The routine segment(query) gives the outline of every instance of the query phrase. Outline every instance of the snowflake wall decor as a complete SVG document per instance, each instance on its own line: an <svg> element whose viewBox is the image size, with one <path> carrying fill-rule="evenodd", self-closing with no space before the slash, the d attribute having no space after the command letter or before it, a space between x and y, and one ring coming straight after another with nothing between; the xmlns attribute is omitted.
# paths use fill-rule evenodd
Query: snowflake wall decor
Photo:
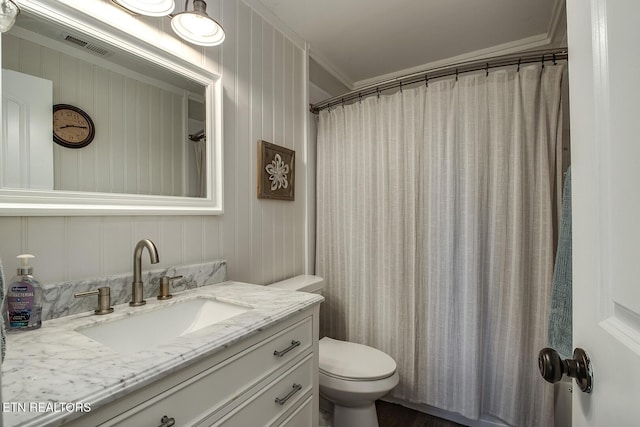
<svg viewBox="0 0 640 427"><path fill-rule="evenodd" d="M258 152L259 161L258 162L258 198L285 200L294 201L295 158L295 151L290 149L263 141L259 141Z"/></svg>
<svg viewBox="0 0 640 427"><path fill-rule="evenodd" d="M276 154L273 161L265 167L265 171L269 174L269 179L271 182L271 190L274 191L281 188L287 189L288 185L288 180L287 176L289 172L289 165L285 164L282 160L280 154Z"/></svg>

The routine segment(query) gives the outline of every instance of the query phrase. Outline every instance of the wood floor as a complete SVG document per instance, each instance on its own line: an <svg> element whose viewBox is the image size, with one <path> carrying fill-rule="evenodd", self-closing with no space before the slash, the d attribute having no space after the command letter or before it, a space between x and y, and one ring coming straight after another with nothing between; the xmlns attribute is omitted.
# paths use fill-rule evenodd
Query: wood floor
<svg viewBox="0 0 640 427"><path fill-rule="evenodd" d="M432 416L398 405L378 400L376 403L376 408L380 427L465 427L462 425Z"/></svg>

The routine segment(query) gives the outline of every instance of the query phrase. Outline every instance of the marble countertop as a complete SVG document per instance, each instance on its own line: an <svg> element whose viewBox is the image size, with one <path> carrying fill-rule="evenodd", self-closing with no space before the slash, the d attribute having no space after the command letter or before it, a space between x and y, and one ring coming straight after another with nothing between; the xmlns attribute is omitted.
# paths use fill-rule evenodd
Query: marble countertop
<svg viewBox="0 0 640 427"><path fill-rule="evenodd" d="M243 283L228 281L214 285L206 286L176 294L173 299L165 301L148 298L144 307L130 307L126 304L116 306L113 314L101 316L88 312L46 321L40 329L9 335L7 339L7 353L2 368L2 393L4 426L59 426L83 414L75 411L68 412L60 403L88 404L94 410L146 385L219 351L225 347L312 306L324 300L320 295L297 292ZM109 321L198 297L215 298L253 307L253 309L190 334L179 337L169 343L135 353L120 354L77 332L76 329L97 323Z"/></svg>

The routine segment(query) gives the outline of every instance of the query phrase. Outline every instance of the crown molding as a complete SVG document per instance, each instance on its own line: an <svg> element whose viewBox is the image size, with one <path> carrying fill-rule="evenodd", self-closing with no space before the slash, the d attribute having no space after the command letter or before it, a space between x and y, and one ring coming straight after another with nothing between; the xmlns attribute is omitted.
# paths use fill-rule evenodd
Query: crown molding
<svg viewBox="0 0 640 427"><path fill-rule="evenodd" d="M368 79L356 81L352 90L374 84L378 82L425 71L425 70L443 67L456 63L476 60L490 57L510 54L539 48L550 45L550 40L545 33L519 40L490 47L436 61L405 69Z"/></svg>
<svg viewBox="0 0 640 427"><path fill-rule="evenodd" d="M311 46L310 53L310 57L315 60L318 64L341 83L346 86L350 90L354 90L354 82L348 75L344 73L330 61L328 59L318 52L313 50L313 46Z"/></svg>
<svg viewBox="0 0 640 427"><path fill-rule="evenodd" d="M566 5L565 0L556 0L549 23L547 31L547 36L549 39L551 44L557 45L561 45L567 37L566 12Z"/></svg>
<svg viewBox="0 0 640 427"><path fill-rule="evenodd" d="M353 80L344 73L323 56L316 51L314 51L312 46L308 45L307 41L299 35L269 9L259 0L241 0L246 4L255 12L277 29L303 50L308 49L310 56L330 74L351 90L353 87Z"/></svg>
<svg viewBox="0 0 640 427"><path fill-rule="evenodd" d="M303 51L307 49L307 44L305 39L303 38L292 29L258 0L241 0L255 12L289 39Z"/></svg>
<svg viewBox="0 0 640 427"><path fill-rule="evenodd" d="M444 59L432 62L363 80L355 81L311 45L309 49L309 56L313 59L330 74L351 91L380 81L398 77L427 69L445 66L458 62L470 61L492 56L496 56L543 48L553 45L561 45L566 38L566 11L565 0L556 0L553 7L546 33L537 35ZM258 0L242 0L257 13L291 40L303 50L306 46L306 41Z"/></svg>

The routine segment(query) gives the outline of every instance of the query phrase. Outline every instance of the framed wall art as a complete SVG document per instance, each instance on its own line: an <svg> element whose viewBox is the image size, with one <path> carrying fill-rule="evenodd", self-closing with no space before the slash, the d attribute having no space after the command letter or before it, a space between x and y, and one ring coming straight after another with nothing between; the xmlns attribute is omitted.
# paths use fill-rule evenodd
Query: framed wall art
<svg viewBox="0 0 640 427"><path fill-rule="evenodd" d="M258 142L258 198L292 201L294 200L295 168L295 151L262 140Z"/></svg>

